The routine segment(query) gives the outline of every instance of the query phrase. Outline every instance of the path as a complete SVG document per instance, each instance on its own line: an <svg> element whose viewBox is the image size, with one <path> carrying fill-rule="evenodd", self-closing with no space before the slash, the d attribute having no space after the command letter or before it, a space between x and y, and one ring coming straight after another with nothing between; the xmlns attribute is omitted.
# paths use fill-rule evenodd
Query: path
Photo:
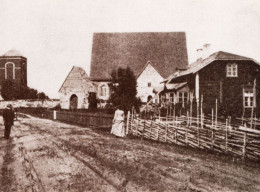
<svg viewBox="0 0 260 192"><path fill-rule="evenodd" d="M238 163L224 157L218 157L214 154L209 154L201 151L195 152L191 149L187 149L176 146L165 145L133 138L119 139L112 136L108 133L49 120L29 117L21 117L15 123L15 127L12 129L11 140L0 139L0 191L74 191L132 191L243 191L260 191L260 169L244 165L240 162ZM3 125L0 124L0 134L3 135Z"/></svg>

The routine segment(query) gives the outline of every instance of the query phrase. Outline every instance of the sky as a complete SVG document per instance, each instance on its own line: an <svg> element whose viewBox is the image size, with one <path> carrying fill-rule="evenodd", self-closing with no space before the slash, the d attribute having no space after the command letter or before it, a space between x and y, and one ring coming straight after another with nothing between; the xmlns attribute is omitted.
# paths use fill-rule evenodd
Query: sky
<svg viewBox="0 0 260 192"><path fill-rule="evenodd" d="M98 32L175 32L182 31L186 33L188 56L189 63L195 62L197 55L196 50L202 47L205 43L211 44L210 52L224 51L252 58L260 62L260 0L43 0L0 0L0 56L11 49L15 49L22 53L27 59L28 75L28 86L37 90L45 92L50 98L58 98L58 91L69 72L73 66L79 66L85 69L88 75L90 70L92 42L93 33Z"/></svg>

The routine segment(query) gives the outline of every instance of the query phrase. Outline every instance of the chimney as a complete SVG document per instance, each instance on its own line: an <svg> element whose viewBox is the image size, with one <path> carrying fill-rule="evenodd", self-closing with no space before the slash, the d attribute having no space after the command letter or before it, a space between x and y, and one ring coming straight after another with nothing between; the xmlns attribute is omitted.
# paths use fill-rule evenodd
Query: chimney
<svg viewBox="0 0 260 192"><path fill-rule="evenodd" d="M196 50L197 52L197 61L202 61L202 56L203 50L204 49L200 48Z"/></svg>
<svg viewBox="0 0 260 192"><path fill-rule="evenodd" d="M211 45L206 43L206 44L203 45L203 59L207 58L210 54L210 49Z"/></svg>

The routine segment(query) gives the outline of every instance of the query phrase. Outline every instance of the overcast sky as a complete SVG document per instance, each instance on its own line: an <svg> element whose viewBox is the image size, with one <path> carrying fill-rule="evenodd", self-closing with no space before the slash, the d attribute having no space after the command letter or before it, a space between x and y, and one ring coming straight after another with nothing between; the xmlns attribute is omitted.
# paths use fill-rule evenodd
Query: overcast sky
<svg viewBox="0 0 260 192"><path fill-rule="evenodd" d="M58 98L58 91L73 65L83 67L89 75L92 44L92 36L94 32L169 32L182 31L186 32L189 64L196 60L196 49L201 48L204 43L211 43L211 53L221 50L253 58L260 62L260 0L163 0L78 0L22 0L18 1L8 0L0 0L0 55L13 48L21 52L28 60L28 86L43 91L52 98Z"/></svg>

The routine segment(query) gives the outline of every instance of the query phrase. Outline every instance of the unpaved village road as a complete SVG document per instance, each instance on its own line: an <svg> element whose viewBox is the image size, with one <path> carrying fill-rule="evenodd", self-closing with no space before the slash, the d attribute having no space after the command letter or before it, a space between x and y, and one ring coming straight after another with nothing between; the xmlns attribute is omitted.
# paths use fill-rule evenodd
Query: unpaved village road
<svg viewBox="0 0 260 192"><path fill-rule="evenodd" d="M127 191L131 192L138 191L260 191L260 168L255 164L245 165L243 162L215 154L211 154L201 151L197 151L187 148L147 141L141 141L140 138L132 138L130 137L122 139L114 137L107 132L92 129L23 115L15 124L12 130L11 137L8 141L2 138L4 127L0 118L0 132L1 136L0 143L0 191L6 192L11 191L44 191L48 192L57 191L98 191L96 192L106 191L110 192L117 191Z"/></svg>

